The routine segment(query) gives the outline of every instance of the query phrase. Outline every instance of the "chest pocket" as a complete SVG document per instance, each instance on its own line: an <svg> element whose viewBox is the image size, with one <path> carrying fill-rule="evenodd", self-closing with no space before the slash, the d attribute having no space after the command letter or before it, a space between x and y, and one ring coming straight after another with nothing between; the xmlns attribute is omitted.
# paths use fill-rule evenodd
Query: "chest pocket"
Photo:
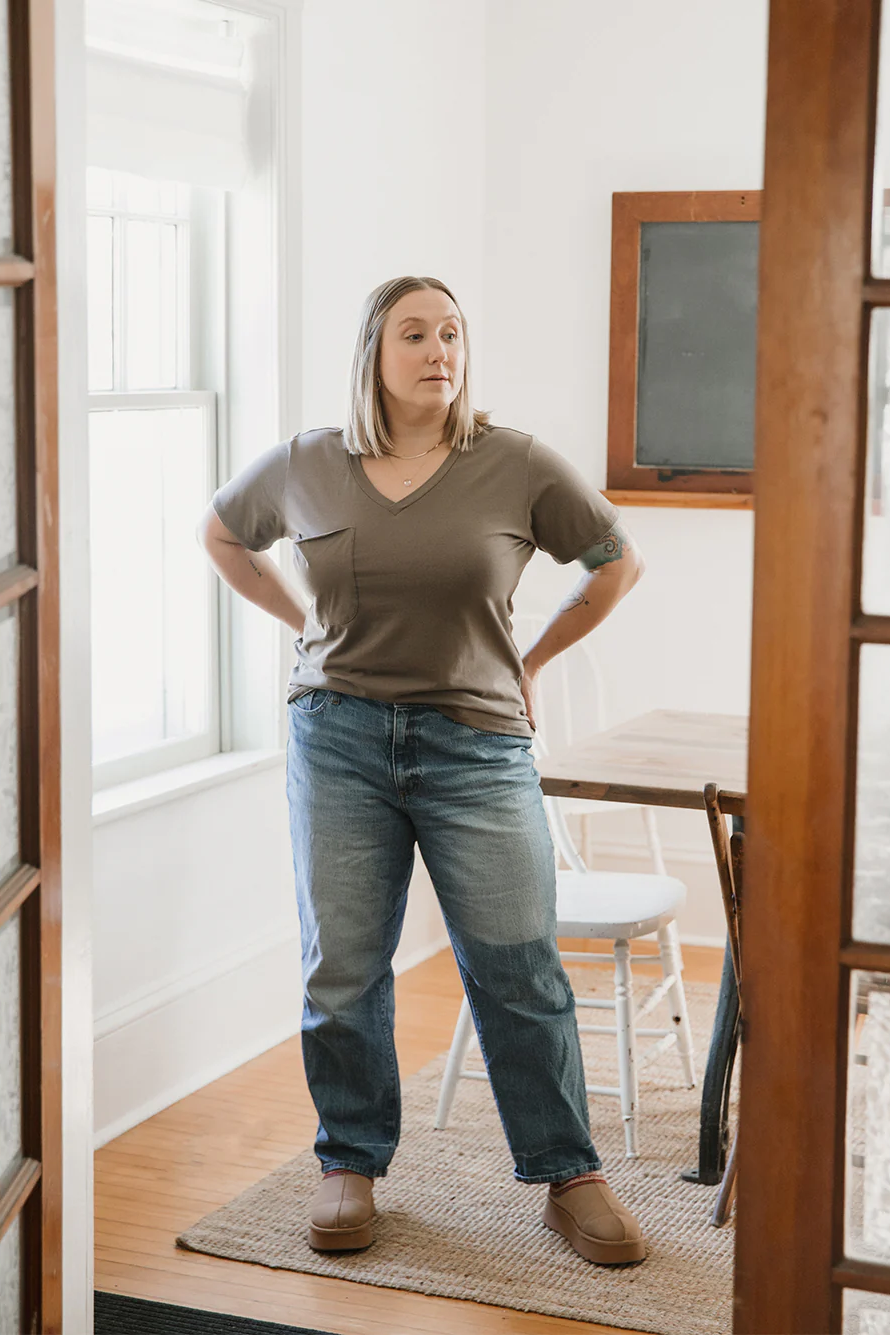
<svg viewBox="0 0 890 1335"><path fill-rule="evenodd" d="M342 627L354 619L358 611L358 593L355 570L354 551L355 527L345 527L313 536L295 538L293 542L295 566L301 571L313 600L313 618L322 629L330 630Z"/></svg>

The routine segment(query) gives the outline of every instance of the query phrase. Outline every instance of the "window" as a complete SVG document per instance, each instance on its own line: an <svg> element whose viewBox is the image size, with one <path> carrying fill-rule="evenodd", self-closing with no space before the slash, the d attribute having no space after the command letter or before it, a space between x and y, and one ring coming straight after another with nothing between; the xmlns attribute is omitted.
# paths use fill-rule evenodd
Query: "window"
<svg viewBox="0 0 890 1335"><path fill-rule="evenodd" d="M220 293L213 289L221 255L224 192L93 167L88 169L88 331L92 605L92 712L95 787L119 783L220 751L218 584L195 538L195 525L218 482L217 387L212 367L218 364Z"/></svg>

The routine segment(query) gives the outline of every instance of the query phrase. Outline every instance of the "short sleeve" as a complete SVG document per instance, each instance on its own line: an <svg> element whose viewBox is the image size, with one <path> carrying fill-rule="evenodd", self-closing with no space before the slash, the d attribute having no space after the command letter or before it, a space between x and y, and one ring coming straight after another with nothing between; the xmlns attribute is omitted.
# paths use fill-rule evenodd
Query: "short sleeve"
<svg viewBox="0 0 890 1335"><path fill-rule="evenodd" d="M212 498L213 507L223 523L246 549L253 551L267 550L277 539L287 536L284 511L284 496L290 453L290 442L284 442L266 450L216 491Z"/></svg>
<svg viewBox="0 0 890 1335"><path fill-rule="evenodd" d="M529 521L535 545L549 554L560 564L565 564L579 557L602 538L620 517L618 509L587 481L572 464L556 451L532 435L529 456Z"/></svg>

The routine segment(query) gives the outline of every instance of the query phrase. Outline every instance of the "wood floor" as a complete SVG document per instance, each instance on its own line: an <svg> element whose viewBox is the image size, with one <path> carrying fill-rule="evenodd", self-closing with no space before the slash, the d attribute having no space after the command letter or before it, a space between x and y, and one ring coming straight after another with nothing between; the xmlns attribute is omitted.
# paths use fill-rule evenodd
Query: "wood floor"
<svg viewBox="0 0 890 1335"><path fill-rule="evenodd" d="M558 1332L617 1332L613 1328L232 1261L176 1249L175 1235L313 1143L317 1120L303 1074L298 1035L180 1101L104 1146L95 1156L96 1289L350 1335L554 1335ZM449 1045L461 998L460 982L452 956L447 950L396 979L396 1035L401 1075L406 1079ZM684 947L685 979L719 982L723 953L713 949ZM587 942L587 949L608 949L608 945ZM563 949L582 948L581 943L564 942Z"/></svg>

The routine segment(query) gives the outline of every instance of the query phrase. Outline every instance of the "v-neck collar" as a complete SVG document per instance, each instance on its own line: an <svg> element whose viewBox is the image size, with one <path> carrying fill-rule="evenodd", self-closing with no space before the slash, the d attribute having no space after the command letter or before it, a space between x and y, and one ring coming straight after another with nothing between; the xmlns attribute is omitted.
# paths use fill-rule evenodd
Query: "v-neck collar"
<svg viewBox="0 0 890 1335"><path fill-rule="evenodd" d="M396 513L405 509L432 489L448 472L454 464L460 451L452 447L445 459L424 483L400 500L392 501L375 487L365 473L361 463L361 456L348 451L348 463L353 476L361 488L369 498L392 513Z"/></svg>

